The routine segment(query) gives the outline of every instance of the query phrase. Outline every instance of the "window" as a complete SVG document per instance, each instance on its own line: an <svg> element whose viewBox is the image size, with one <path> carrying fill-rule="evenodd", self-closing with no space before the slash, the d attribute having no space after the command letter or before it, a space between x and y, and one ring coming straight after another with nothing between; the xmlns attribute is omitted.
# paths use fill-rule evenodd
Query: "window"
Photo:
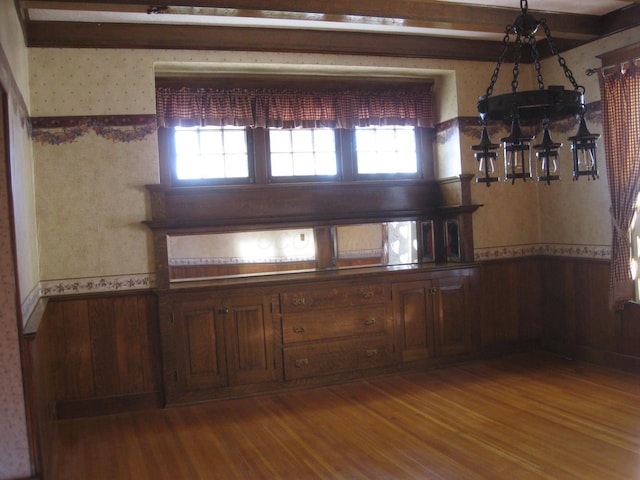
<svg viewBox="0 0 640 480"><path fill-rule="evenodd" d="M178 181L217 179L248 179L250 175L247 136L244 128L232 127L194 127L188 128L176 127L174 133L175 155L175 176Z"/></svg>
<svg viewBox="0 0 640 480"><path fill-rule="evenodd" d="M303 80L289 87L282 87L282 80L256 88L253 81L241 78L217 87L199 81L181 80L178 86L171 80L160 80L156 87L156 116L159 128L161 167L161 183L165 185L241 184L246 183L262 184L319 181L352 181L372 179L381 180L400 178L433 179L432 148L434 117L431 82L405 82L389 83L378 80L369 81L341 79L318 82L316 78Z"/></svg>
<svg viewBox="0 0 640 480"><path fill-rule="evenodd" d="M336 135L334 129L305 128L307 129L269 129L270 172L272 177L329 176L335 177L337 173Z"/></svg>
<svg viewBox="0 0 640 480"><path fill-rule="evenodd" d="M431 165L431 136L427 129L403 126L376 126L351 129L316 128L175 127L171 128L161 128L159 132L163 170L172 173L166 183L180 185L274 183L321 181L353 181L370 178L388 179L399 178L425 178Z"/></svg>
<svg viewBox="0 0 640 480"><path fill-rule="evenodd" d="M376 127L356 127L355 132L355 138L358 174L418 174L418 160L416 144L416 133L414 127L391 126Z"/></svg>

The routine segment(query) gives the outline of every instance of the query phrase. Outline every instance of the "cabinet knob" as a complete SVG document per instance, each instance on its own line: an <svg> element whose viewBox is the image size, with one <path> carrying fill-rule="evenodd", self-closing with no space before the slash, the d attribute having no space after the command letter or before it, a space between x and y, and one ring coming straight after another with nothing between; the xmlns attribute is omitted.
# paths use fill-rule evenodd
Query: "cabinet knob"
<svg viewBox="0 0 640 480"><path fill-rule="evenodd" d="M365 326L371 326L375 324L376 322L376 318L372 317L364 320L364 322L363 322Z"/></svg>
<svg viewBox="0 0 640 480"><path fill-rule="evenodd" d="M298 334L304 333L306 332L306 328L303 326L294 326L293 331Z"/></svg>
<svg viewBox="0 0 640 480"><path fill-rule="evenodd" d="M306 299L303 295L303 297L297 297L292 300L292 304L295 306L302 306L306 304Z"/></svg>
<svg viewBox="0 0 640 480"><path fill-rule="evenodd" d="M377 349L369 349L365 351L367 358L373 358L377 356L378 354L378 353Z"/></svg>
<svg viewBox="0 0 640 480"><path fill-rule="evenodd" d="M229 313L229 309L228 307L224 307L218 310L219 315L220 314L227 314Z"/></svg>
<svg viewBox="0 0 640 480"><path fill-rule="evenodd" d="M362 292L362 297L365 299L370 299L374 297L374 292L371 290L366 291Z"/></svg>
<svg viewBox="0 0 640 480"><path fill-rule="evenodd" d="M308 358L301 358L303 359L299 359L295 360L294 364L296 368L302 368L308 365L309 362Z"/></svg>

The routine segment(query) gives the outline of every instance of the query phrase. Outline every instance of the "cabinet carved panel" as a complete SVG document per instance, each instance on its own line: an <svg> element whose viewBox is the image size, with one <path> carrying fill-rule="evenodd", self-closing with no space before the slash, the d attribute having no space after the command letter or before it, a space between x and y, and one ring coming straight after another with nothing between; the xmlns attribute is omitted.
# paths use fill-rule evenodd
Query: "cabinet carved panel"
<svg viewBox="0 0 640 480"><path fill-rule="evenodd" d="M371 372L401 369L420 361L463 354L471 350L472 278L476 269L451 269L385 273L360 279L356 276L343 280L316 281L312 278L302 282L275 282L259 287L244 286L223 289L212 286L193 292L188 289L161 294L161 327L165 376L165 396L169 405L278 389L300 384L329 383Z"/></svg>

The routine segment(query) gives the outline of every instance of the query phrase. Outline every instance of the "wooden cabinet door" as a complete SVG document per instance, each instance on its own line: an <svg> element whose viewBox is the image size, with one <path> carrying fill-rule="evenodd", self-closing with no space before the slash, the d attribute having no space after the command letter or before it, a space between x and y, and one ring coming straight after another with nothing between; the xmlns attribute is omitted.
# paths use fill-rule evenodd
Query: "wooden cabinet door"
<svg viewBox="0 0 640 480"><path fill-rule="evenodd" d="M186 300L175 303L169 324L171 328L166 333L170 337L164 341L165 345L169 342L174 347L175 370L168 372L167 389L170 393L174 389L176 394L197 390L205 390L225 386L227 382L227 372L225 360L224 337L223 325L218 312L218 304L211 300Z"/></svg>
<svg viewBox="0 0 640 480"><path fill-rule="evenodd" d="M398 345L400 349L403 361L411 361L430 357L434 355L433 321L434 303L433 305L434 291L432 282L428 280L396 283L392 286L393 304L394 314L398 322Z"/></svg>
<svg viewBox="0 0 640 480"><path fill-rule="evenodd" d="M438 278L435 285L436 301L436 312L434 325L435 347L437 356L447 356L460 354L470 351L471 345L469 301L469 277L464 275Z"/></svg>
<svg viewBox="0 0 640 480"><path fill-rule="evenodd" d="M226 343L227 366L230 385L248 384L275 380L277 376L274 359L274 347L273 326L271 318L271 303L269 297L247 297L235 297L224 302L224 323Z"/></svg>

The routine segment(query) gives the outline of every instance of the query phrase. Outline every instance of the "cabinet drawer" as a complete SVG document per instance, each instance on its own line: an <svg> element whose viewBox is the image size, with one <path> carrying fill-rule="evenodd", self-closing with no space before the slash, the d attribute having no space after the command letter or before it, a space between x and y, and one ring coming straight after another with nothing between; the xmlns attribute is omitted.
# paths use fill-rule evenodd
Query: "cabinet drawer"
<svg viewBox="0 0 640 480"><path fill-rule="evenodd" d="M310 345L288 347L284 348L284 371L285 379L289 380L354 371L386 366L395 363L394 347L387 342L387 338L383 336L366 341L361 340L355 341L346 340Z"/></svg>
<svg viewBox="0 0 640 480"><path fill-rule="evenodd" d="M334 309L316 312L309 312L305 314L293 314L283 316L282 322L283 340L285 344L297 342L327 339L374 333L384 333L386 329L386 318L384 304L370 307L363 307L347 309Z"/></svg>
<svg viewBox="0 0 640 480"><path fill-rule="evenodd" d="M353 286L283 292L281 295L281 309L282 313L309 311L317 309L345 307L369 305L383 303L385 299L384 288L382 285L365 285L354 287Z"/></svg>

